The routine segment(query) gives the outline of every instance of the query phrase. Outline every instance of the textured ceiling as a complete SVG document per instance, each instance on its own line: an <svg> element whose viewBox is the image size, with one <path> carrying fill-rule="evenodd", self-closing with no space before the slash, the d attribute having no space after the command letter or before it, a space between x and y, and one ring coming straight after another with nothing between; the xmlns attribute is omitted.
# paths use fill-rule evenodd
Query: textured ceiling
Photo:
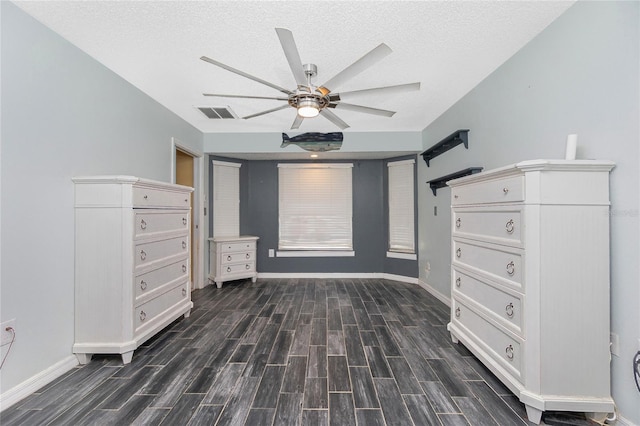
<svg viewBox="0 0 640 426"><path fill-rule="evenodd" d="M383 41L394 51L391 55L333 91L339 92L414 82L421 82L421 91L390 96L370 95L352 103L397 111L394 117L388 118L348 111L336 111L351 127L345 132L394 131L419 131L423 129L566 10L573 2L482 1L478 2L385 1L313 2L291 1L157 1L153 2L131 1L41 2L14 2L21 8L203 132L288 132L296 113L290 108L247 120L210 120L197 110L197 106L227 106L239 116L251 115L283 104L273 100L228 99L204 97L203 92L271 96L281 95L276 90L201 61L200 57L204 55L288 89L295 89L295 83L274 28L283 27L292 31L303 63L315 63L319 74L313 83L320 85ZM340 130L321 116L303 121L299 132Z"/></svg>

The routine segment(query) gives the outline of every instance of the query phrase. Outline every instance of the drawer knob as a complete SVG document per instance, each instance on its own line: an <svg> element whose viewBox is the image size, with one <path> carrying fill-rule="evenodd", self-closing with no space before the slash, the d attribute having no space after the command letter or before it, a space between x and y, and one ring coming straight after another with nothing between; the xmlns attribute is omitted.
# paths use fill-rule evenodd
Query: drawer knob
<svg viewBox="0 0 640 426"><path fill-rule="evenodd" d="M507 273L511 276L513 276L515 272L515 266L513 260L506 265L506 269Z"/></svg>
<svg viewBox="0 0 640 426"><path fill-rule="evenodd" d="M506 314L509 318L513 318L514 314L514 307L513 303L510 302L510 303L506 305L505 310Z"/></svg>
<svg viewBox="0 0 640 426"><path fill-rule="evenodd" d="M188 203L188 199L184 199L185 203Z"/></svg>
<svg viewBox="0 0 640 426"><path fill-rule="evenodd" d="M513 360L514 356L514 349L512 345L510 343L505 349L506 356L509 360Z"/></svg>
<svg viewBox="0 0 640 426"><path fill-rule="evenodd" d="M183 273L186 272L187 268L186 265L183 264L182 267L182 271Z"/></svg>
<svg viewBox="0 0 640 426"><path fill-rule="evenodd" d="M504 195L507 195L509 191L509 189L505 187L504 189L503 187L503 191Z"/></svg>
<svg viewBox="0 0 640 426"><path fill-rule="evenodd" d="M188 224L187 223L187 220L184 216L182 219L183 226L184 225Z"/></svg>
<svg viewBox="0 0 640 426"><path fill-rule="evenodd" d="M145 200L149 199L148 198L147 194L146 196L145 194L143 198L145 199L143 200Z"/></svg>
<svg viewBox="0 0 640 426"><path fill-rule="evenodd" d="M144 311L140 311L140 316L139 314L140 321L144 321L145 320L147 315Z"/></svg>
<svg viewBox="0 0 640 426"><path fill-rule="evenodd" d="M250 265L246 264L245 267L248 271L250 269Z"/></svg>
<svg viewBox="0 0 640 426"><path fill-rule="evenodd" d="M248 252L245 257L247 258L245 259L250 259L250 255Z"/></svg>
<svg viewBox="0 0 640 426"><path fill-rule="evenodd" d="M461 314L460 308L458 306L455 310L455 314L456 318L459 318Z"/></svg>
<svg viewBox="0 0 640 426"><path fill-rule="evenodd" d="M143 230L145 230L147 226L147 224L144 220L143 218L140 223L140 228Z"/></svg>
<svg viewBox="0 0 640 426"><path fill-rule="evenodd" d="M143 280L141 280L140 285L141 290L145 290L147 287L147 283Z"/></svg>
<svg viewBox="0 0 640 426"><path fill-rule="evenodd" d="M457 218L456 221L456 227L459 228L461 227L461 218Z"/></svg>
<svg viewBox="0 0 640 426"><path fill-rule="evenodd" d="M456 255L459 259L461 256L461 248L458 248L456 251Z"/></svg>
<svg viewBox="0 0 640 426"><path fill-rule="evenodd" d="M140 251L140 256L141 260L145 261L147 254L146 256L146 252L143 250Z"/></svg>
<svg viewBox="0 0 640 426"><path fill-rule="evenodd" d="M184 287L182 290L182 296L186 296L187 292L187 291Z"/></svg>
<svg viewBox="0 0 640 426"><path fill-rule="evenodd" d="M511 218L505 225L506 231L508 234L512 234L514 232L515 226L514 222Z"/></svg>
<svg viewBox="0 0 640 426"><path fill-rule="evenodd" d="M227 272L231 272L231 268L229 267L227 267Z"/></svg>
<svg viewBox="0 0 640 426"><path fill-rule="evenodd" d="M227 257L227 261L231 261L232 257L230 255L228 256Z"/></svg>
<svg viewBox="0 0 640 426"><path fill-rule="evenodd" d="M185 241L182 241L182 248L185 249L186 249L187 245Z"/></svg>
<svg viewBox="0 0 640 426"><path fill-rule="evenodd" d="M460 287L461 285L461 278L459 277L457 277L455 282L457 287Z"/></svg>
<svg viewBox="0 0 640 426"><path fill-rule="evenodd" d="M457 194L453 196L455 197L453 198L458 199L459 198Z"/></svg>

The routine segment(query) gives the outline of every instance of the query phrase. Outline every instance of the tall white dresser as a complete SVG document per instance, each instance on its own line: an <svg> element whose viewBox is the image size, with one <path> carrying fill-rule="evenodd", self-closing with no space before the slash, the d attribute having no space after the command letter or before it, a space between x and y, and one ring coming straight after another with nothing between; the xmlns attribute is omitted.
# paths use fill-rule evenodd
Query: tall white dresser
<svg viewBox="0 0 640 426"><path fill-rule="evenodd" d="M193 188L127 176L74 177L75 189L75 343L72 349L81 364L89 362L93 354L102 353L121 354L124 365L131 362L134 350L148 339L181 316L188 317L193 306L190 296L189 263L190 257L189 225L190 221L190 194Z"/></svg>
<svg viewBox="0 0 640 426"><path fill-rule="evenodd" d="M210 244L210 270L209 279L216 283L217 288L221 288L224 282L234 280L249 278L255 283L257 279L256 259L257 241L260 238L256 236L237 236L233 237L219 237L209 238Z"/></svg>
<svg viewBox="0 0 640 426"><path fill-rule="evenodd" d="M600 413L600 417L615 410L610 393L609 305L609 172L614 166L613 162L585 160L533 160L453 180L447 183L451 187L452 219L451 322L447 325L454 342L460 341L472 352L525 404L529 420L538 424L545 410Z"/></svg>

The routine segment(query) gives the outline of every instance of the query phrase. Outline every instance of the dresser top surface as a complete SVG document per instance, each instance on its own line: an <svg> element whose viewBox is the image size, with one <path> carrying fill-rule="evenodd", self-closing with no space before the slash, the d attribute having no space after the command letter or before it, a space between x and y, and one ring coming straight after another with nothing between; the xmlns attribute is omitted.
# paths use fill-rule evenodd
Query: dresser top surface
<svg viewBox="0 0 640 426"><path fill-rule="evenodd" d="M242 236L224 236L218 237L208 238L209 241L216 242L232 242L251 241L255 241L259 239L259 237L255 236L246 235Z"/></svg>
<svg viewBox="0 0 640 426"><path fill-rule="evenodd" d="M75 184L129 184L144 187L169 188L175 190L180 190L190 192L194 191L192 187L165 182L142 178L134 176L124 175L98 175L94 176L78 176L71 178Z"/></svg>

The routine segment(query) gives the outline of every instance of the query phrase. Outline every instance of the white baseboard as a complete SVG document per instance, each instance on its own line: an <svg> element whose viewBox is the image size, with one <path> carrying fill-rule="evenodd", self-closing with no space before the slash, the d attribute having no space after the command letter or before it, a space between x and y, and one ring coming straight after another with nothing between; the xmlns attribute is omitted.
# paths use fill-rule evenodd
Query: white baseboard
<svg viewBox="0 0 640 426"><path fill-rule="evenodd" d="M435 289L434 287L427 283L423 281L418 280L418 284L439 300L449 307L451 307L451 298L447 296L446 296Z"/></svg>
<svg viewBox="0 0 640 426"><path fill-rule="evenodd" d="M350 278L375 279L384 279L415 284L418 284L418 278L404 276L384 273L258 273L258 278L263 278L267 279L272 278L285 278L289 279L304 278L329 279L346 279Z"/></svg>
<svg viewBox="0 0 640 426"><path fill-rule="evenodd" d="M636 424L629 420L619 415L618 415L616 420L612 423L609 423L617 426L636 426Z"/></svg>
<svg viewBox="0 0 640 426"><path fill-rule="evenodd" d="M0 411L3 411L56 379L72 369L79 364L76 356L71 355L28 379L14 387L1 394L0 395Z"/></svg>

